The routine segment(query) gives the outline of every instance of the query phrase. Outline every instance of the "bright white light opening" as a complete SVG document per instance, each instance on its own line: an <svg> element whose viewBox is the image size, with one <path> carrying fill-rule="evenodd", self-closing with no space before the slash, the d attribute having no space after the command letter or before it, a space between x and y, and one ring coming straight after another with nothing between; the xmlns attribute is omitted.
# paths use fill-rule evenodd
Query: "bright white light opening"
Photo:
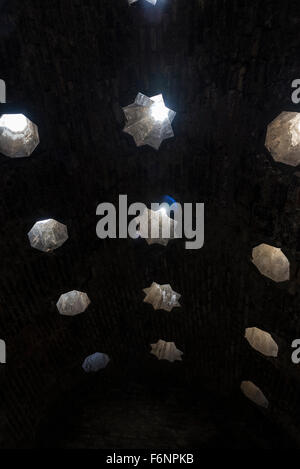
<svg viewBox="0 0 300 469"><path fill-rule="evenodd" d="M159 122L162 122L168 118L168 108L166 108L163 102L156 102L158 103L154 103L151 107L151 114L154 119Z"/></svg>
<svg viewBox="0 0 300 469"><path fill-rule="evenodd" d="M0 127L4 127L15 133L20 133L24 131L26 129L27 125L27 118L22 114L3 114L0 119Z"/></svg>
<svg viewBox="0 0 300 469"><path fill-rule="evenodd" d="M52 221L52 219L46 219L44 220L40 220L39 222L40 224L44 224L45 223L46 224Z"/></svg>

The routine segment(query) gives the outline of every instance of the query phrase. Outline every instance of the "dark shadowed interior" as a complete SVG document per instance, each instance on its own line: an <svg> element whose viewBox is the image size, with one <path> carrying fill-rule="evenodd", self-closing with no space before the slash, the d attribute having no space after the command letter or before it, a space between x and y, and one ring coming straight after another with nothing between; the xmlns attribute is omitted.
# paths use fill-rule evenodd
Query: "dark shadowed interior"
<svg viewBox="0 0 300 469"><path fill-rule="evenodd" d="M300 336L300 172L294 167L275 162L264 145L268 124L283 111L300 111L300 106L291 102L291 82L300 76L300 9L298 0L273 1L211 0L158 0L156 7L142 0L129 7L127 0L1 0L0 5L0 77L7 82L7 103L0 106L23 112L39 126L40 143L30 158L10 158L0 155L0 338L6 341L8 363L0 365L0 441L3 448L233 448L300 448L300 365L293 364L291 342ZM178 202L205 203L205 244L200 250L185 250L185 240L171 240L167 246L149 245L142 239L98 239L96 207L102 202L118 203L119 194L128 194L128 204L137 201L148 205L168 194ZM131 137L122 131L125 122L122 108L133 102L138 91L151 97L162 92L167 106L177 113L172 125L175 137L164 141L158 151L148 146L137 147ZM251 261L252 248L263 242L280 248L290 261L290 281L277 284L260 273ZM69 241L50 254L31 248L26 234L38 219L53 218L68 226ZM167 313L143 302L143 290L154 282L171 285L181 296L181 307ZM74 317L60 316L55 305L60 295L71 290L86 291L92 303L84 313ZM246 328L254 326L270 333L279 347L278 358L266 357L254 350L244 338ZM150 355L151 345L159 340L174 341L183 354L182 361L169 362ZM244 380L254 381L270 402L267 409L258 407L244 396L239 387ZM111 359L106 369L87 375L82 368L83 359L94 352L106 352Z"/></svg>

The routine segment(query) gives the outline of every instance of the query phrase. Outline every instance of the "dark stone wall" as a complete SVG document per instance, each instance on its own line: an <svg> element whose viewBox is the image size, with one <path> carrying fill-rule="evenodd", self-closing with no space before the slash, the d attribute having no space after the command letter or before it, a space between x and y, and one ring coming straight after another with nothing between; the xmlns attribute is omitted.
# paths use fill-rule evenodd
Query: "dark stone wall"
<svg viewBox="0 0 300 469"><path fill-rule="evenodd" d="M275 163L264 148L266 126L283 110L300 110L299 106L291 105L291 81L299 77L300 15L298 1L186 0L159 0L155 8L141 2L129 8L126 0L29 0L1 2L0 37L1 78L6 79L9 101L39 125L41 143L30 159L13 160L0 156L0 276L0 331L7 344L7 364L0 367L0 385L6 418L3 432L4 446L33 446L38 430L61 398L89 381L80 368L85 356L96 351L108 352L118 384L136 379L142 369L150 381L165 375L189 388L204 389L228 398L238 393L241 380L250 379L260 386L271 403L265 417L276 424L300 446L299 367L291 363L291 341L300 335L299 306L299 199L300 181L294 170ZM149 203L168 193L180 202L205 202L205 246L199 251L185 251L183 241L173 241L167 248L129 240L98 240L95 233L97 204L104 201L116 202L121 193L127 193L129 202L138 201ZM150 96L163 92L167 105L178 113L173 125L175 138L164 142L158 153L148 147L136 148L131 138L122 132L123 118L121 107L131 103L139 90ZM291 282L278 286L260 275L250 261L252 246L265 242L282 248L291 261ZM37 220L45 217L54 218L68 225L70 239L62 248L49 255L31 249L26 234ZM154 310L143 302L142 290L153 281L169 284L182 295L182 308L169 313ZM274 334L281 348L278 359L266 359L251 349L243 337L247 326L257 326ZM55 304L60 294L71 289L86 291L92 302L86 313L74 318L59 317ZM149 355L149 344L160 339L173 340L184 353L184 361L171 367ZM232 402L232 415L239 415L239 408Z"/></svg>
<svg viewBox="0 0 300 469"><path fill-rule="evenodd" d="M294 448L295 442L278 426L264 417L266 416L253 406L245 405L245 400L238 389L229 396L221 399L218 393L208 392L196 385L187 387L185 383L179 381L167 371L169 366L165 366L163 375L153 368L150 379L149 367L134 377L120 382L119 376L114 375L111 368L103 375L64 395L56 404L52 414L45 417L39 426L37 448L63 448L70 449L85 448L96 449L100 448L121 449L136 449L143 448L164 450L193 448L198 450L219 448L234 449L272 449L276 448L287 449Z"/></svg>

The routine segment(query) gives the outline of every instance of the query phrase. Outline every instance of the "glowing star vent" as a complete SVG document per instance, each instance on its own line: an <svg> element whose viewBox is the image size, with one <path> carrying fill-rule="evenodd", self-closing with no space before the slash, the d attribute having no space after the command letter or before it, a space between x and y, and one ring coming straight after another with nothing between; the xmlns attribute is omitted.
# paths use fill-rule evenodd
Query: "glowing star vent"
<svg viewBox="0 0 300 469"><path fill-rule="evenodd" d="M60 247L68 238L67 226L52 219L47 220L39 221L35 223L35 224L29 232L28 235L29 240L32 247L41 251L45 252L49 252L54 250Z"/></svg>
<svg viewBox="0 0 300 469"><path fill-rule="evenodd" d="M181 306L178 300L180 299L181 295L172 290L171 286L168 284L164 285L160 285L154 282L153 282L151 286L143 290L146 295L144 302L151 304L155 310L161 309L170 312L175 307L179 307Z"/></svg>
<svg viewBox="0 0 300 469"><path fill-rule="evenodd" d="M156 5L157 1L158 0L146 0L147 2L153 4L151 5ZM130 5L137 2L139 0L128 0L129 5Z"/></svg>
<svg viewBox="0 0 300 469"><path fill-rule="evenodd" d="M255 327L251 328L246 328L245 333L245 337L251 346L256 350L266 356L271 357L278 357L278 347L276 343L270 334L262 330Z"/></svg>
<svg viewBox="0 0 300 469"><path fill-rule="evenodd" d="M107 354L97 352L85 358L84 363L83 361L82 367L86 373L89 373L96 372L106 367L110 360L110 359Z"/></svg>
<svg viewBox="0 0 300 469"><path fill-rule="evenodd" d="M265 244L261 244L254 248L252 252L252 261L259 271L263 275L271 279L276 282L283 282L289 280L289 262L285 255L282 253L281 249Z"/></svg>
<svg viewBox="0 0 300 469"><path fill-rule="evenodd" d="M22 114L2 114L0 118L0 153L6 156L14 158L19 157L26 157L30 156L39 143L38 127L25 116Z"/></svg>
<svg viewBox="0 0 300 469"><path fill-rule="evenodd" d="M159 339L157 343L153 344L151 344L151 351L150 353L154 355L160 360L167 360L171 362L178 361L182 361L182 357L183 353L178 349L177 348L174 342L167 342L163 340Z"/></svg>
<svg viewBox="0 0 300 469"><path fill-rule="evenodd" d="M282 112L279 116L272 121L268 126L265 145L271 154L274 160L292 166L297 166L300 162L300 113L294 112Z"/></svg>
<svg viewBox="0 0 300 469"><path fill-rule="evenodd" d="M241 390L246 397L259 406L266 408L268 407L269 403L268 399L265 396L262 392L253 382L249 381L243 381L241 384Z"/></svg>
<svg viewBox="0 0 300 469"><path fill-rule="evenodd" d="M90 301L86 293L74 290L68 292L61 295L56 305L58 310L61 315L74 316L84 312L90 304Z"/></svg>
<svg viewBox="0 0 300 469"><path fill-rule="evenodd" d="M140 93L136 96L135 103L123 108L126 119L126 124L123 130L133 137L137 146L149 145L158 150L163 140L174 136L173 130L171 124L176 114L175 112L167 108L164 103L163 97L161 94L150 98Z"/></svg>
<svg viewBox="0 0 300 469"><path fill-rule="evenodd" d="M175 238L175 229L177 222L168 216L165 209L161 208L160 210L155 211L148 209L144 210L142 214L134 219L138 227L137 235L145 239L149 245L154 244L160 244L165 246L168 244L169 240Z"/></svg>

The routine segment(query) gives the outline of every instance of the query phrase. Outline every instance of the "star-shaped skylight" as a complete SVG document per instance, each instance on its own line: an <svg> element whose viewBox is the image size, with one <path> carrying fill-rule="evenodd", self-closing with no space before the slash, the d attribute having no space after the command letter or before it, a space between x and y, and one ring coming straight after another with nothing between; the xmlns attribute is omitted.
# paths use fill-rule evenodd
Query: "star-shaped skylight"
<svg viewBox="0 0 300 469"><path fill-rule="evenodd" d="M157 343L153 344L151 344L151 351L150 353L154 355L160 360L167 360L171 362L178 361L182 361L182 358L183 352L178 349L177 348L174 342L167 342L163 340L159 339Z"/></svg>
<svg viewBox="0 0 300 469"><path fill-rule="evenodd" d="M178 300L180 299L181 295L173 290L169 284L161 285L155 282L148 288L142 289L146 295L143 302L151 304L155 310L161 309L170 312L175 307L179 307L181 306Z"/></svg>
<svg viewBox="0 0 300 469"><path fill-rule="evenodd" d="M134 102L123 109L126 119L126 124L123 130L134 138L134 140L137 146L149 145L158 150L163 140L174 136L173 130L171 124L176 114L176 113L165 106L162 94L150 98L139 92Z"/></svg>
<svg viewBox="0 0 300 469"><path fill-rule="evenodd" d="M138 230L137 234L141 237L146 239L146 240L149 245L157 243L165 246L168 244L169 240L175 238L175 229L178 222L175 221L167 215L166 209L162 207L161 209L155 211L147 208L144 211L141 215L135 218L135 220L138 225Z"/></svg>

